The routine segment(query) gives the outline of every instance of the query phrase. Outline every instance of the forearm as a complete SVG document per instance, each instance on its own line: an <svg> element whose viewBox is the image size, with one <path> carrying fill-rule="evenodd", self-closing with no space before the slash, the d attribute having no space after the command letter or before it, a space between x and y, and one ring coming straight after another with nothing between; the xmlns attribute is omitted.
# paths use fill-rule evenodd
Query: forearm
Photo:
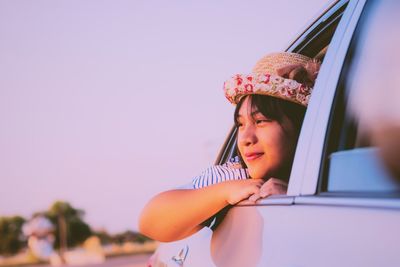
<svg viewBox="0 0 400 267"><path fill-rule="evenodd" d="M193 190L174 190L163 192L156 196L147 204L142 212L139 223L140 231L144 234L154 239L161 241L172 241L181 239L193 233L201 228L200 224L223 208L228 205L226 198L224 185L222 183L199 189Z"/></svg>

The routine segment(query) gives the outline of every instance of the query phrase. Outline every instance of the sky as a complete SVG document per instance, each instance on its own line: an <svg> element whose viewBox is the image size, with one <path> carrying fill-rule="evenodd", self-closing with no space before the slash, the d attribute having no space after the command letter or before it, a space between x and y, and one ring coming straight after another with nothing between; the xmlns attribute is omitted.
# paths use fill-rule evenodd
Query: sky
<svg viewBox="0 0 400 267"><path fill-rule="evenodd" d="M315 0L191 1L88 0L84 1L22 0L0 0L0 216L21 215L29 219L33 212L46 210L55 200L67 201L86 212L85 219L94 229L105 229L112 233L128 230L136 231L139 214L146 202L157 193L188 183L205 168L213 163L233 123L233 106L223 97L222 83L235 73L248 73L260 57L270 52L282 51L330 1Z"/></svg>

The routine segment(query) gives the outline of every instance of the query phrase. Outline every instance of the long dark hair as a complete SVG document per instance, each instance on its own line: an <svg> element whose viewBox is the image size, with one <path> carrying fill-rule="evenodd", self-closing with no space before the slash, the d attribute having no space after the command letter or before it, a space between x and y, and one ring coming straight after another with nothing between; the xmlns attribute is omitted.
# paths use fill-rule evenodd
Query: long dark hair
<svg viewBox="0 0 400 267"><path fill-rule="evenodd" d="M251 110L256 110L258 111L267 118L276 121L281 125L283 130L286 131L285 126L283 123L284 118L286 118L290 121L293 126L294 132L295 144L297 144L297 140L300 132L306 109L305 107L295 103L271 96L254 94L242 98L237 105L234 114L234 121L237 126L238 122L239 111L245 99L246 98L250 98ZM244 162L237 147L236 147L238 156L242 166L246 167ZM291 167L291 161L290 164Z"/></svg>

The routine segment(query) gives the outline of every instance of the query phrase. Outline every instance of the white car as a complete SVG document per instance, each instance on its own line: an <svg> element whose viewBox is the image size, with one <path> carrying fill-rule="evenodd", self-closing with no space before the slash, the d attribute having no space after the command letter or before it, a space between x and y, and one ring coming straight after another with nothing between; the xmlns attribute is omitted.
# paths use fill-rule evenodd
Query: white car
<svg viewBox="0 0 400 267"><path fill-rule="evenodd" d="M400 266L400 183L390 176L377 156L378 149L371 146L368 130L354 115L352 106L363 94L362 90L381 90L385 94L382 88L369 88L366 82L393 78L393 85L400 85L400 60L396 62L400 49L400 1L383 0L379 1L352 0L335 2L286 49L313 57L329 45L307 111L298 143L289 183L287 195L278 195L264 199L253 205L241 203L230 209L216 229L205 228L191 237L175 242L161 244L151 259L150 266L225 266L229 267L274 266L286 267L335 266ZM215 164L222 164L235 155L235 128L233 128ZM387 77L363 71L365 69L386 69L397 70L397 77ZM392 53L394 61L384 66L374 66L376 56ZM388 104L399 103L398 94L384 96ZM397 50L385 49L385 37L390 40L389 47L397 47ZM356 89L355 99L348 100ZM384 33L391 28L390 37ZM396 109L400 107L387 107Z"/></svg>

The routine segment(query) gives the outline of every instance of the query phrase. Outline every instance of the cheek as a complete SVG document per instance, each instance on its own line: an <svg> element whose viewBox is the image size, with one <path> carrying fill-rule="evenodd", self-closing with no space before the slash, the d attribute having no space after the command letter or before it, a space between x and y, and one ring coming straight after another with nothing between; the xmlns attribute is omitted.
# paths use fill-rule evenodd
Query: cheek
<svg viewBox="0 0 400 267"><path fill-rule="evenodd" d="M242 144L241 139L239 133L236 140L237 145L237 149L240 154L242 154L243 146L240 144Z"/></svg>
<svg viewBox="0 0 400 267"><path fill-rule="evenodd" d="M244 150L244 148L247 146L245 145L244 145L242 141L243 141L242 138L243 138L242 133L241 133L238 131L236 140L238 152L242 155L244 154L242 154Z"/></svg>
<svg viewBox="0 0 400 267"><path fill-rule="evenodd" d="M282 155L282 161L288 162L288 163L292 161L295 151L296 147L296 143L295 138L293 135L284 134L281 139L281 146L280 150Z"/></svg>
<svg viewBox="0 0 400 267"><path fill-rule="evenodd" d="M280 151L287 146L287 139L284 133L281 128L277 126L272 129L267 130L262 137L265 148L269 149L275 152L279 152Z"/></svg>
<svg viewBox="0 0 400 267"><path fill-rule="evenodd" d="M290 154L293 154L296 148L299 131L296 131L295 127L294 126L290 121L286 120L284 124L285 124L283 129L282 127L282 135L284 139L285 146L285 150Z"/></svg>
<svg viewBox="0 0 400 267"><path fill-rule="evenodd" d="M291 160L294 150L294 144L292 136L288 135L287 133L283 132L282 128L279 127L274 133L269 135L269 138L265 140L264 145L265 149L269 152L269 159L271 160L271 164L279 168L279 166L285 165L285 163Z"/></svg>

